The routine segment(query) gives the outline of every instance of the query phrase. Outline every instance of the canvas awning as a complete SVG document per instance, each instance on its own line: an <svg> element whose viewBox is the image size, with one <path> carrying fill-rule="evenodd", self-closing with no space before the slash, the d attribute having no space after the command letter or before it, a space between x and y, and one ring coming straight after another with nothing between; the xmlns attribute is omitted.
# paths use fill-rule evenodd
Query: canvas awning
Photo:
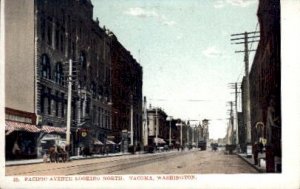
<svg viewBox="0 0 300 189"><path fill-rule="evenodd" d="M36 132L40 132L41 129L40 129L34 125L20 122L10 121L5 121L5 125L6 135L8 135L14 131L24 131L36 133Z"/></svg>
<svg viewBox="0 0 300 189"><path fill-rule="evenodd" d="M154 138L154 143L158 142L156 143L160 144L164 144L167 143L163 140L165 139L159 138Z"/></svg>
<svg viewBox="0 0 300 189"><path fill-rule="evenodd" d="M103 145L103 143L97 139L95 138L93 138L93 144L96 145Z"/></svg>
<svg viewBox="0 0 300 189"><path fill-rule="evenodd" d="M106 144L110 144L115 145L116 143L110 140L106 140Z"/></svg>
<svg viewBox="0 0 300 189"><path fill-rule="evenodd" d="M41 131L43 131L47 133L53 133L51 132L62 133L66 133L66 127L55 127L51 126L43 125Z"/></svg>

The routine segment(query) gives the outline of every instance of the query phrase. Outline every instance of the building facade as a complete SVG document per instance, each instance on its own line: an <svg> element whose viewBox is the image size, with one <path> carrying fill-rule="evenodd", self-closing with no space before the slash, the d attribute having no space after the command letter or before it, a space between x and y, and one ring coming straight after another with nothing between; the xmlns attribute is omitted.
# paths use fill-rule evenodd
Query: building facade
<svg viewBox="0 0 300 189"><path fill-rule="evenodd" d="M160 145L167 144L165 140L164 139L165 136L168 136L166 132L167 129L165 128L169 128L166 121L167 115L161 108L153 107L152 108L150 104L149 110L148 108L147 112L147 116L148 136L148 145L152 145L156 146Z"/></svg>
<svg viewBox="0 0 300 189"><path fill-rule="evenodd" d="M5 1L5 53L6 57L5 66L5 90L6 140L6 148L8 153L16 140L21 147L25 137L32 144L30 150L35 157L42 155L42 141L45 137L65 140L66 123L67 119L68 82L71 81L72 85L71 112L71 155L79 153L79 147L92 147L95 142L105 145L117 142L113 132L119 132L123 129L128 129L130 117L130 102L133 102L133 117L136 134L134 135L137 141L141 141L141 133L140 129L142 120L142 68L132 57L128 51L119 43L112 32L100 26L98 19L93 20L93 6L90 0L49 1L45 0L36 1L18 0ZM119 78L117 82L112 82L112 74ZM122 51L122 58L112 58ZM72 74L67 70L72 63ZM124 103L124 107L118 105L118 100ZM113 119L119 121L113 128ZM122 91L121 96L111 94ZM120 80L122 88L117 85ZM115 65L121 63L120 67ZM117 71L113 72L114 67ZM126 119L122 120L125 115Z"/></svg>
<svg viewBox="0 0 300 189"><path fill-rule="evenodd" d="M267 172L281 172L281 70L280 47L280 0L268 0L266 1L260 0L257 14L260 26L260 39L251 70L249 75L250 85L251 116L253 144L259 142L260 138L265 138L267 142L266 147L266 158ZM257 125L258 123L262 123L263 127L261 132Z"/></svg>
<svg viewBox="0 0 300 189"><path fill-rule="evenodd" d="M117 142L123 144L133 136L134 145L139 148L142 144L142 132L143 110L143 99L142 90L143 80L142 82L143 74L142 68L140 65L133 57L128 50L125 49L121 43L120 43L115 35L111 35L111 49L112 77L112 124L113 134ZM131 127L133 127L133 135L130 134L131 130ZM128 133L128 137L124 138L124 134ZM121 137L123 132L123 138Z"/></svg>

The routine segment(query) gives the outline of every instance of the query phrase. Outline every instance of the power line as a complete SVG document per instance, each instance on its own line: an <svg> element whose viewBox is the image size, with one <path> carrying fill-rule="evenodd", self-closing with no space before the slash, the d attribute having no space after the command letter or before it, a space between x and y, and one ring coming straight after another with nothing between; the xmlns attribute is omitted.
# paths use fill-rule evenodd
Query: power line
<svg viewBox="0 0 300 189"><path fill-rule="evenodd" d="M246 109L246 115L245 120L247 128L247 137L246 141L249 145L251 141L251 129L250 110L250 98L249 79L249 53L254 50L248 48L249 44L249 39L253 39L251 43L260 41L259 40L259 35L255 35L259 33L260 32L255 31L253 32L246 32L237 34L233 34L230 36L234 37L230 40L233 41L239 41L234 43L235 44L244 44L244 50L240 51L235 51L236 53L240 53L240 52L244 53L245 73L245 89ZM249 36L249 34L254 34L254 36ZM236 37L237 35L238 37L238 38ZM242 37L243 35L243 39Z"/></svg>

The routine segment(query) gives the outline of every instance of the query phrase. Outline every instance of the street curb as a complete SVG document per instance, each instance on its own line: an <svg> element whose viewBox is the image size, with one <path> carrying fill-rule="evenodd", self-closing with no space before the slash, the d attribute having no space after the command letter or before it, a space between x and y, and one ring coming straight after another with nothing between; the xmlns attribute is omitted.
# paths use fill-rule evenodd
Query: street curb
<svg viewBox="0 0 300 189"><path fill-rule="evenodd" d="M243 160L248 164L258 171L260 173L265 173L266 171L262 168L260 168L247 160L247 159L239 154L235 153L234 154L236 155L241 159Z"/></svg>

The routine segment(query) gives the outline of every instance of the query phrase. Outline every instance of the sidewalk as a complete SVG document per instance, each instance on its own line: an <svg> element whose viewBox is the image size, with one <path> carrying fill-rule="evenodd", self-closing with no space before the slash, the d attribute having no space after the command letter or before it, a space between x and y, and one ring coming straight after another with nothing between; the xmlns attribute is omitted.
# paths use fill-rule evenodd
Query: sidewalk
<svg viewBox="0 0 300 189"><path fill-rule="evenodd" d="M241 154L235 153L235 154L250 165L254 168L259 172L261 173L265 173L266 171L266 166L265 162L260 164L262 165L260 166L256 165L255 166L253 157L249 158L248 159L246 154Z"/></svg>
<svg viewBox="0 0 300 189"><path fill-rule="evenodd" d="M34 164L43 163L43 158L39 158L37 159L16 160L12 160L8 161L5 162L5 166L12 166L19 165ZM70 160L80 160L85 159L102 158L118 156L128 155L131 153L125 153L119 152L121 153L113 153L106 155L97 154L90 156L84 157L80 155L81 156L72 156L71 155Z"/></svg>

